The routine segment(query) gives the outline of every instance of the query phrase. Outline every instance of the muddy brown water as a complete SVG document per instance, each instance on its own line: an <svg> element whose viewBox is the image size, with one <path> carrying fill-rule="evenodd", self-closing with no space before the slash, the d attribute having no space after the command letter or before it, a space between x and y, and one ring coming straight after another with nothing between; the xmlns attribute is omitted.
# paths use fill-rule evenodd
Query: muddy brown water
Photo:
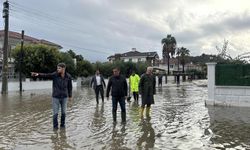
<svg viewBox="0 0 250 150"><path fill-rule="evenodd" d="M62 129L57 131L52 131L51 89L45 90L25 91L22 95L12 92L5 96L0 96L0 149L35 150L53 149L56 150L64 149L68 150L103 149L145 149L198 150L225 149L229 148L234 149L248 149L250 144L250 109L244 108L217 107L205 106L205 101L207 98L207 88L191 82L183 83L178 87L174 84L165 85L161 88L157 88L157 94L155 97L155 105L152 105L151 116L141 119L139 115L140 108L139 105L133 102L133 97L131 103L126 103L127 115L127 124L121 124L120 109L118 108L117 124L113 124L111 111L112 109L111 100L96 105L94 93L92 89L88 88L79 88L74 91L74 100L68 103L66 122L66 129Z"/></svg>

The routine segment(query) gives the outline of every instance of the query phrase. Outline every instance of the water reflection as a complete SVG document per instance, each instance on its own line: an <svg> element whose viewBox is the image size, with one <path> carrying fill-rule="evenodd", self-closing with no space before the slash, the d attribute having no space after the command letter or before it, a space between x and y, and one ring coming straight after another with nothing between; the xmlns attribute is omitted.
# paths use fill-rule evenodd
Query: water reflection
<svg viewBox="0 0 250 150"><path fill-rule="evenodd" d="M154 148L155 140L155 132L153 128L152 127L152 123L150 122L151 118L151 117L147 116L145 120L143 119L141 123L141 130L142 134L139 138L137 142L137 145L139 149L143 149L141 148L147 149Z"/></svg>
<svg viewBox="0 0 250 150"><path fill-rule="evenodd" d="M207 106L209 111L210 120L211 124L210 123L210 128L213 133L213 135L211 139L212 144L213 142L213 147L218 148L216 149L235 148L250 149L250 113L249 108L229 107L219 107Z"/></svg>
<svg viewBox="0 0 250 150"><path fill-rule="evenodd" d="M67 130L58 130L55 134L52 130L51 107L51 90L47 90L24 92L21 97L18 93L11 93L5 96L0 96L0 149L19 149L23 150L44 149L182 149L180 150L195 149L204 150L234 148L235 149L249 149L250 141L250 113L249 108L205 107L204 101L207 97L207 88L193 85L188 82L178 87L172 84L158 88L155 98L155 103L152 107L151 118L140 119L140 99L138 104L134 101L126 104L127 118L127 123L123 124L119 123L115 124L112 123L112 105L111 101L106 101L96 106L94 91L89 88L77 89L74 93L74 100L68 104L68 116L66 120L67 124Z"/></svg>
<svg viewBox="0 0 250 150"><path fill-rule="evenodd" d="M100 107L98 103L97 105L96 103L95 110L92 122L92 129L96 130L97 131L98 131L105 125L106 121L105 121L106 119L104 115L104 102L103 104L102 102Z"/></svg>
<svg viewBox="0 0 250 150"><path fill-rule="evenodd" d="M54 150L70 149L72 149L72 148L67 142L67 140L66 129L61 129L59 130L55 130L53 136L52 134L51 139L53 146L52 146Z"/></svg>
<svg viewBox="0 0 250 150"><path fill-rule="evenodd" d="M125 143L125 139L124 141L126 134L126 127L125 129L126 125L124 124L122 124L121 127L116 127L119 125L116 123L113 124L112 133L112 137L111 148L109 148L113 150L122 149L129 149L127 148L126 148Z"/></svg>

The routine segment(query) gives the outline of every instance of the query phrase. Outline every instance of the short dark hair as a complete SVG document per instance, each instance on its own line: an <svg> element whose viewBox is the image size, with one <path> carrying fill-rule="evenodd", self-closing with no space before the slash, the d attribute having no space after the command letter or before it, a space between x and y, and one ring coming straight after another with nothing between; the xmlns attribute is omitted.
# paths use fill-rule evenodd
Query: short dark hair
<svg viewBox="0 0 250 150"><path fill-rule="evenodd" d="M58 65L57 66L62 68L66 68L66 67L65 63L58 63Z"/></svg>
<svg viewBox="0 0 250 150"><path fill-rule="evenodd" d="M118 67L114 67L113 70L115 69L119 71L120 71L120 68Z"/></svg>

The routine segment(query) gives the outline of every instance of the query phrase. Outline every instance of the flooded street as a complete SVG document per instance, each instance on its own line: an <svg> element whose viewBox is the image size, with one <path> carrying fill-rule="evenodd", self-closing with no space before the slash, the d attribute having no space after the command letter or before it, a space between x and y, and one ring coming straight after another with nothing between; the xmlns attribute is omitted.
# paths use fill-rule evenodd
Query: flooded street
<svg viewBox="0 0 250 150"><path fill-rule="evenodd" d="M205 107L205 101L207 98L207 88L191 82L182 83L178 88L175 84L169 84L165 85L161 88L157 88L157 94L155 97L155 105L152 106L151 117L145 117L142 120L139 115L140 107L132 101L126 104L127 114L127 123L122 125L121 120L120 108L118 108L117 120L117 124L113 124L111 100L96 105L94 91L89 88L82 88L74 91L74 100L68 103L66 122L66 130L52 131L51 90L29 91L24 92L22 96L16 93L10 93L5 97L1 97L0 104L0 149L34 150L55 149L53 150L68 149L98 149L148 149L199 150L224 149L228 148L237 149L244 149L249 148L250 142L250 110L246 108L212 107Z"/></svg>

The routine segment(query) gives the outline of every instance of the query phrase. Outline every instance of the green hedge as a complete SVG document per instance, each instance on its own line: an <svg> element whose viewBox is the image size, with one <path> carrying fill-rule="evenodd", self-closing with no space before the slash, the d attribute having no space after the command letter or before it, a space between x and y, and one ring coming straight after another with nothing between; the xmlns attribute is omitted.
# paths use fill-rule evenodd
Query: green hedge
<svg viewBox="0 0 250 150"><path fill-rule="evenodd" d="M218 64L216 65L215 74L215 84L221 86L250 86L250 65L248 64L243 64L245 65L239 64Z"/></svg>

